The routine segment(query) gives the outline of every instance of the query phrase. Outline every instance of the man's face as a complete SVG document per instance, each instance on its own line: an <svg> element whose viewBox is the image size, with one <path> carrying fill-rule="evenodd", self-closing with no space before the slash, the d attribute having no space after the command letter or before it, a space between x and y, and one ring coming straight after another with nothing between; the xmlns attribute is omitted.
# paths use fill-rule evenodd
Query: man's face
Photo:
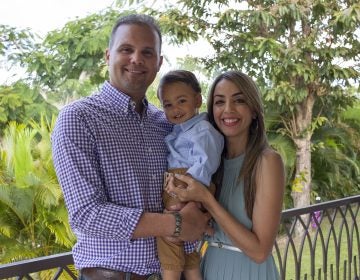
<svg viewBox="0 0 360 280"><path fill-rule="evenodd" d="M106 61L109 67L110 84L119 90L128 95L136 102L142 100L145 96L146 90L153 81L162 63L162 57L160 54L160 41L157 32L146 26L133 24L126 24L118 27L111 48L106 50Z"/></svg>

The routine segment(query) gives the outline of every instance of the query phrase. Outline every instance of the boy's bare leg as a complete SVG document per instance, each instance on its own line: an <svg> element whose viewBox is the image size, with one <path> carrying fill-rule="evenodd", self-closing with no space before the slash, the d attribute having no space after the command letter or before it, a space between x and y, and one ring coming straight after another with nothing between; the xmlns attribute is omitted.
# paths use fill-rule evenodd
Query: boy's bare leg
<svg viewBox="0 0 360 280"><path fill-rule="evenodd" d="M181 278L181 271L162 270L162 279L165 280L180 280Z"/></svg>
<svg viewBox="0 0 360 280"><path fill-rule="evenodd" d="M197 267L197 268L186 270L185 270L183 274L184 274L186 280L202 280L201 271L200 273L200 268Z"/></svg>

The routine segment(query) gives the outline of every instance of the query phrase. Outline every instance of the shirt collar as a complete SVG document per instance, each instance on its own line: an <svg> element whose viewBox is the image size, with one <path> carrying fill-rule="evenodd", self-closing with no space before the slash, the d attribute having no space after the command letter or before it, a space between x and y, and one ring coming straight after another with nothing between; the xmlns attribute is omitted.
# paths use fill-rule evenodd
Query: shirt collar
<svg viewBox="0 0 360 280"><path fill-rule="evenodd" d="M203 120L208 120L208 117L206 112L204 112L197 115L196 115L190 119L183 123L175 125L174 128L174 130L178 131L179 130L186 131L190 129L197 123Z"/></svg>
<svg viewBox="0 0 360 280"><path fill-rule="evenodd" d="M111 103L116 109L127 114L130 111L135 111L135 102L127 95L113 86L107 81L105 81L100 91L102 96L104 96L104 97L106 101ZM148 101L145 97L142 101L144 106L144 110L146 113L148 105Z"/></svg>

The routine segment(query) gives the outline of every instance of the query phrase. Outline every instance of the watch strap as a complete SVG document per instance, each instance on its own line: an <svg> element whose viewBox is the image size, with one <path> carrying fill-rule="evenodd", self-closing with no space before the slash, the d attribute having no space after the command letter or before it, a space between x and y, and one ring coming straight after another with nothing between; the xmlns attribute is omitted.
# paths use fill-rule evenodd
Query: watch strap
<svg viewBox="0 0 360 280"><path fill-rule="evenodd" d="M174 212L170 213L175 217L175 228L174 232L172 236L175 237L179 237L181 232L182 226L182 217L180 213L178 212Z"/></svg>

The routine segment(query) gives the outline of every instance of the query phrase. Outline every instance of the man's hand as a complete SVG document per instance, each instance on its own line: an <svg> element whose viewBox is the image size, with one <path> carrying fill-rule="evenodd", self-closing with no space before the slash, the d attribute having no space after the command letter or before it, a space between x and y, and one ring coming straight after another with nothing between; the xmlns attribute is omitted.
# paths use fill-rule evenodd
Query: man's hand
<svg viewBox="0 0 360 280"><path fill-rule="evenodd" d="M182 216L182 227L179 238L184 241L193 241L202 239L204 234L213 235L214 229L209 225L209 221L211 217L210 213L205 213L200 210L194 202L188 202L183 208L180 212Z"/></svg>

